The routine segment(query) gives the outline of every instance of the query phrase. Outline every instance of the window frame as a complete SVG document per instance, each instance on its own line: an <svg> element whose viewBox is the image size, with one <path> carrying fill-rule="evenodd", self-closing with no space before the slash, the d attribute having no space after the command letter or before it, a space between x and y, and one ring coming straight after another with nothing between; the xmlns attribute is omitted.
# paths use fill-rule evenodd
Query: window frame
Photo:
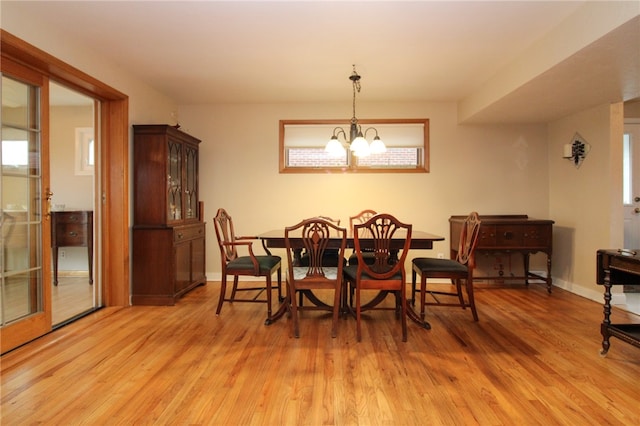
<svg viewBox="0 0 640 426"><path fill-rule="evenodd" d="M351 120L345 119L336 120L328 119L319 119L317 120L279 120L279 172L283 174L294 173L385 173L428 173L430 161L429 150L429 119L368 119L358 120L358 122L363 128L386 124L423 124L423 143L421 147L423 154L423 159L422 163L415 167L378 167L362 166L358 165L357 158L349 153L347 156L347 166L323 167L287 167L285 139L285 130L287 125L308 125L312 126L323 125L331 125L348 129ZM327 133L327 142L331 135ZM384 142L384 135L380 135L383 140Z"/></svg>

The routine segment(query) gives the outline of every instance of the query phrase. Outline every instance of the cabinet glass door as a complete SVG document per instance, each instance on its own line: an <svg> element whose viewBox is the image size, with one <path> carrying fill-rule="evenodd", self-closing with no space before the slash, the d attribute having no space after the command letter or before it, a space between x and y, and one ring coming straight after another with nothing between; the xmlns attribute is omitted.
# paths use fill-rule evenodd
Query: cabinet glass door
<svg viewBox="0 0 640 426"><path fill-rule="evenodd" d="M168 170L168 195L167 193L168 206L167 217L168 221L173 221L182 220L182 154L182 144L169 139L168 146L168 160L167 164Z"/></svg>
<svg viewBox="0 0 640 426"><path fill-rule="evenodd" d="M197 175L198 153L196 149L189 146L185 146L185 173L186 177L185 182L185 218L190 219L197 218L197 203L198 199L197 186Z"/></svg>

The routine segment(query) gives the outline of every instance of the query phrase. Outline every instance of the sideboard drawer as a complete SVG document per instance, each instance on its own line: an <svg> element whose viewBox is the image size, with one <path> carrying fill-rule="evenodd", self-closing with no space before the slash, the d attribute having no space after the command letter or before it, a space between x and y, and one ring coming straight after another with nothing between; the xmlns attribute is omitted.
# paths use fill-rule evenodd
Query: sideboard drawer
<svg viewBox="0 0 640 426"><path fill-rule="evenodd" d="M535 225L519 224L495 225L482 223L477 247L478 249L489 248L546 248L551 245L552 237L552 224Z"/></svg>
<svg viewBox="0 0 640 426"><path fill-rule="evenodd" d="M532 248L537 247L550 247L552 243L552 224L545 224L543 225L534 226L528 225L523 227L524 232L523 239L523 246Z"/></svg>
<svg viewBox="0 0 640 426"><path fill-rule="evenodd" d="M523 245L524 235L524 227L517 225L495 225L496 242L496 246L501 247L520 247Z"/></svg>

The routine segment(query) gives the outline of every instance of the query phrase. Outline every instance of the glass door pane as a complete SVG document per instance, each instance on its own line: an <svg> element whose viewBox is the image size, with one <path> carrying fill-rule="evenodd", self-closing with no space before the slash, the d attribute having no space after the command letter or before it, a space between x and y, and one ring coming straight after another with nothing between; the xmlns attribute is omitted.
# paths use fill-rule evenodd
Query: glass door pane
<svg viewBox="0 0 640 426"><path fill-rule="evenodd" d="M195 148L185 145L185 171L186 175L185 184L185 189L186 219L190 219L197 218L198 211L197 210L198 195L197 188L197 180L198 172L197 168L198 162L198 152Z"/></svg>
<svg viewBox="0 0 640 426"><path fill-rule="evenodd" d="M39 100L40 88L2 75L2 135L0 195L2 253L0 253L0 326L6 326L44 311L45 307L43 300L43 275L42 218L40 213L41 199L41 138L39 112Z"/></svg>
<svg viewBox="0 0 640 426"><path fill-rule="evenodd" d="M167 171L168 177L168 210L167 215L168 221L177 221L183 219L182 210L182 144L169 139L167 148L168 156L168 173Z"/></svg>

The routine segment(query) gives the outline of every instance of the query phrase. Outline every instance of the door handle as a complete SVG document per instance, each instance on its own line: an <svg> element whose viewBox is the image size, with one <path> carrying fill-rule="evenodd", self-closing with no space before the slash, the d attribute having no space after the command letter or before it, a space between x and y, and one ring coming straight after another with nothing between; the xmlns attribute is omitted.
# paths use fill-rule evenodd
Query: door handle
<svg viewBox="0 0 640 426"><path fill-rule="evenodd" d="M47 203L47 207L46 218L49 219L51 215L51 200L53 195L54 195L48 187L47 190L45 192Z"/></svg>
<svg viewBox="0 0 640 426"><path fill-rule="evenodd" d="M636 196L635 198L634 196L634 201L636 202L640 202L640 196Z"/></svg>
<svg viewBox="0 0 640 426"><path fill-rule="evenodd" d="M634 211L636 214L640 214L640 208L635 208Z"/></svg>

